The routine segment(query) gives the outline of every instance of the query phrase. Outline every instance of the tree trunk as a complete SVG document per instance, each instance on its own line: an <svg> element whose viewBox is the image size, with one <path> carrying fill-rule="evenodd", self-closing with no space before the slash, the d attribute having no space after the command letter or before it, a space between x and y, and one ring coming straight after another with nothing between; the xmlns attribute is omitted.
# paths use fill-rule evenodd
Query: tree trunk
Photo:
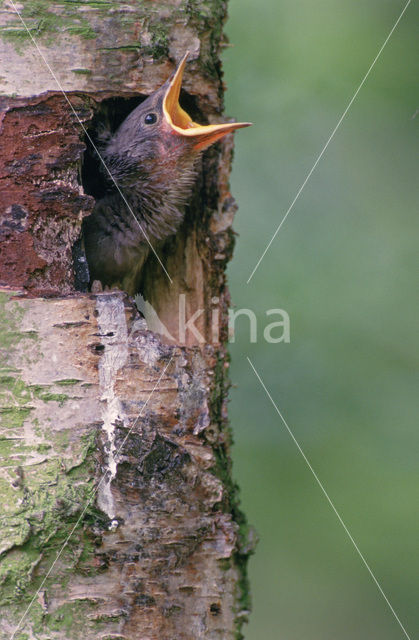
<svg viewBox="0 0 419 640"><path fill-rule="evenodd" d="M72 261L83 218L92 211L99 178L98 162L78 118L95 141L103 123L115 128L136 104L164 82L186 50L191 51L181 98L196 121L216 122L221 113L223 89L219 57L226 6L221 0L154 3L92 1L56 3L25 1L16 5L46 61L34 47L10 2L0 6L1 109L0 118L0 285L0 440L2 463L0 481L0 638L151 640L237 639L247 612L246 560L251 547L231 475L229 452L231 441L227 420L228 361L226 311L230 302L224 274L234 242L231 225L235 207L227 186L233 140L228 139L205 153L200 174L182 228L161 250L160 254L171 281L155 258L145 264L140 303L146 321L126 293L116 291L93 294L77 292L77 269ZM67 95L72 108L51 74L47 62Z"/></svg>

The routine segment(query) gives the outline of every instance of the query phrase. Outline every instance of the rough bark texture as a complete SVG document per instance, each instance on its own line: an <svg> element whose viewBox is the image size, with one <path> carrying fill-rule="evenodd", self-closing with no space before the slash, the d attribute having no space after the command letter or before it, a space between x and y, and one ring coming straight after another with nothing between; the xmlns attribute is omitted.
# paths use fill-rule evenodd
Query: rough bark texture
<svg viewBox="0 0 419 640"><path fill-rule="evenodd" d="M214 350L163 345L146 326L125 294L117 292L52 299L17 297L2 291L1 302L3 350L2 373L2 404L3 468L0 487L3 499L1 581L1 638L9 638L32 595L39 586L69 533L75 529L22 626L28 634L16 637L182 639L235 637L243 611L243 532L237 519L226 451L226 429L218 409L224 402L222 363Z"/></svg>
<svg viewBox="0 0 419 640"><path fill-rule="evenodd" d="M0 172L0 390L1 503L0 518L0 638L9 639L36 593L36 597L14 638L182 640L238 638L247 609L246 558L250 545L231 477L226 406L228 357L225 349L228 297L224 270L234 245L231 224L235 208L227 186L232 143L231 139L205 153L199 180L182 228L160 252L173 284L153 258L145 267L142 292L173 336L172 344L151 330L125 293L84 294L75 292L72 250L84 218L93 208L94 157L86 148L84 132L8 2L0 4L0 58L7 61L1 69ZM93 1L52 3L38 0L17 5L82 122L94 137L102 120L116 126L130 109L165 80L187 48L192 52L184 82L184 103L199 121L216 121L222 110L222 86L219 57L226 3L220 1L124 2ZM198 310L197 331L179 331L179 294L183 294L187 321ZM56 564L42 583L61 548Z"/></svg>

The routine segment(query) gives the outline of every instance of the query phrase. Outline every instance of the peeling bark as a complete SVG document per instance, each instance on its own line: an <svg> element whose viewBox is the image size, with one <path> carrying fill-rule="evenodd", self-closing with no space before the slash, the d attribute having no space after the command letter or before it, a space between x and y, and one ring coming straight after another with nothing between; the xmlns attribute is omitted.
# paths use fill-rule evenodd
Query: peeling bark
<svg viewBox="0 0 419 640"><path fill-rule="evenodd" d="M141 293L171 334L171 339L152 331L127 295L118 291L93 295L76 292L72 249L80 233L82 218L90 213L95 201L85 177L89 154L83 129L7 2L0 5L0 58L8 59L0 78L0 286L0 497L0 638L9 639L34 596L34 601L14 638L182 640L239 638L247 610L246 557L252 547L231 476L227 415L228 367L226 313L230 301L224 271L233 249L232 219L236 208L227 187L233 140L228 139L205 153L196 187L181 230L158 250L173 280L171 285L157 261L151 258L145 267ZM157 88L165 80L187 48L191 51L182 98L200 122L216 122L222 111L222 84L219 58L225 2L176 0L158 3L86 1L60 4L28 1L17 5L85 127L94 135L99 120L108 115L114 124L137 101ZM197 312L196 332L178 330L182 314L186 321ZM60 551L52 573L42 581Z"/></svg>
<svg viewBox="0 0 419 640"><path fill-rule="evenodd" d="M246 532L237 518L234 491L225 466L229 434L224 423L215 420L211 399L221 381L216 379L221 364L216 350L163 345L155 334L150 332L127 296L120 292L47 299L19 296L1 292L2 335L7 365L2 360L2 415L3 468L0 485L3 498L0 637L8 639L32 595L41 582L69 533L76 528L21 628L36 638L142 638L157 639L235 638L244 612L242 587ZM59 632L65 619L65 635Z"/></svg>

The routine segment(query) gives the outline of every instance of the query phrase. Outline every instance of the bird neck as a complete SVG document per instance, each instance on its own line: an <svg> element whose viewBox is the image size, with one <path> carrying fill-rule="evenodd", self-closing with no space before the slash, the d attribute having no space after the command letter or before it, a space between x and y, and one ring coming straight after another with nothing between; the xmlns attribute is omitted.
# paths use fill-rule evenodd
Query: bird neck
<svg viewBox="0 0 419 640"><path fill-rule="evenodd" d="M160 240L175 233L183 219L185 206L190 196L196 176L196 166L199 155L193 154L174 161L170 158L154 160L149 159L142 164L135 160L118 156L107 156L106 162L120 190L119 194L127 211L127 223L130 216L134 215L144 232L150 237ZM111 183L111 190L115 191L115 185Z"/></svg>

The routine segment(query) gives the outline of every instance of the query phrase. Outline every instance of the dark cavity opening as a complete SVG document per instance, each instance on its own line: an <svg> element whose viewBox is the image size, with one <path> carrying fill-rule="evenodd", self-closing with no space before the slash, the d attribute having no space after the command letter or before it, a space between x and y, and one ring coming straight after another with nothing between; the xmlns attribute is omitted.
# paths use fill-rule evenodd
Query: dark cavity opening
<svg viewBox="0 0 419 640"><path fill-rule="evenodd" d="M106 140L112 136L131 111L132 111L148 96L140 96L131 98L112 98L105 100L98 104L98 107L88 129L87 130L88 134L85 138L86 150L84 154L81 175L81 180L85 193L92 196L97 200L103 197L106 191L112 188L112 184L106 176L106 171L97 153L88 138L89 136L100 153L102 149L106 144Z"/></svg>

